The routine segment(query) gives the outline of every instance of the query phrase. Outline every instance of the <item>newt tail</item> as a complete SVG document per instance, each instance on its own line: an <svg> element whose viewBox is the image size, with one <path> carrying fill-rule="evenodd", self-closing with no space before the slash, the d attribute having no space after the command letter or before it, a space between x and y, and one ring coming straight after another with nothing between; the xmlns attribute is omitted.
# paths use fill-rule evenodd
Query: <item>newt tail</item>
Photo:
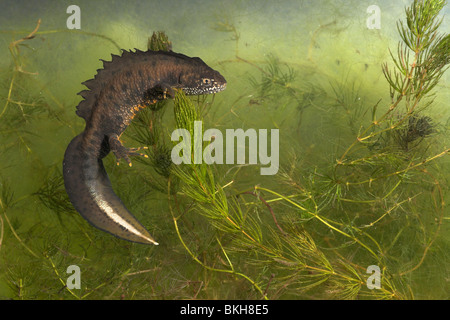
<svg viewBox="0 0 450 320"><path fill-rule="evenodd" d="M77 114L86 120L86 129L71 141L66 150L63 163L63 172L66 190L75 209L93 226L126 240L144 244L158 244L143 225L133 216L114 192L102 160L112 150L119 164L120 159L124 159L131 165L130 156L140 155L137 149L124 148L120 140L120 136L140 109L164 99L173 97L175 90L183 90L187 94L195 95L219 92L225 89L227 83L221 74L207 66L200 58L192 58L170 51L137 51L134 52L123 51L122 57L113 55L111 62L104 62L104 68L99 70L94 79L84 82L88 89L79 93L85 99L77 106Z"/></svg>
<svg viewBox="0 0 450 320"><path fill-rule="evenodd" d="M102 230L124 239L135 242L147 244L158 244L149 233L128 210L113 190L109 179L101 159L91 156L83 150L83 135L81 134L73 139L69 145L65 153L63 170L66 190L69 195L72 195L71 200L76 210L89 222L94 226Z"/></svg>

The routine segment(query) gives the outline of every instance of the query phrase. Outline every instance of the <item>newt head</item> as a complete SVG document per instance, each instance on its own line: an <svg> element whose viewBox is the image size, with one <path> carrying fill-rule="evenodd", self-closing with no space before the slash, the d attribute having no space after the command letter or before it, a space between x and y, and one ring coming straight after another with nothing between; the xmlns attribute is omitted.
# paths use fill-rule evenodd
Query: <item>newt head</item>
<svg viewBox="0 0 450 320"><path fill-rule="evenodd" d="M192 58L192 63L186 68L181 73L178 78L178 82L177 87L181 88L188 95L199 95L216 93L225 90L227 82L223 76L217 71L211 68L207 65L199 58Z"/></svg>

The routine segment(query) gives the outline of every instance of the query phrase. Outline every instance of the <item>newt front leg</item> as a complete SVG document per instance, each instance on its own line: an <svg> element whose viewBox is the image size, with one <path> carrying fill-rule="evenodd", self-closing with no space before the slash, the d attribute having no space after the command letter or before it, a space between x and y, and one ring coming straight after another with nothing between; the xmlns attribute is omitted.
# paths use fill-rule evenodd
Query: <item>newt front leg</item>
<svg viewBox="0 0 450 320"><path fill-rule="evenodd" d="M111 134L108 139L109 144L111 149L116 157L117 165L119 165L121 159L123 159L127 162L130 167L132 166L131 160L130 160L129 156L142 156L146 158L148 158L149 157L145 154L137 152L144 149L148 149L148 147L130 148L126 148L122 143L119 138L120 137L116 134Z"/></svg>
<svg viewBox="0 0 450 320"><path fill-rule="evenodd" d="M144 101L145 101L149 104L153 104L159 101L164 100L170 98L174 98L175 94L175 90L169 85L164 83L160 83L145 92L144 97Z"/></svg>

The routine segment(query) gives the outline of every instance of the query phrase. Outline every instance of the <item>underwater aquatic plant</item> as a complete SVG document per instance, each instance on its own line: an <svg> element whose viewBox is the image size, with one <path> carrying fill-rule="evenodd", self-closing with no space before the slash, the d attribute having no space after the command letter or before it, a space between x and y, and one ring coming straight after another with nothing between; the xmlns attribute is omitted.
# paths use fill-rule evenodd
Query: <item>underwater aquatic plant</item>
<svg viewBox="0 0 450 320"><path fill-rule="evenodd" d="M339 87L333 88L343 100L339 103L348 108L349 123L357 137L338 157L331 171L316 165L312 172L292 165L293 171L284 173L282 177L293 190L289 193L258 185L253 188L254 192L265 199L275 215L283 213L284 219L276 219L284 232L278 232L255 202L246 202L241 195L237 200L233 193L245 194L234 180L219 182L211 169L203 165L193 165L175 168L175 175L180 179L182 194L193 200L192 210L205 217L220 232L216 240L218 255L226 259L227 272L236 273L248 269L247 278L259 294L265 286L263 297L307 296L313 294L336 298L369 298L396 299L413 298L414 293L404 276L419 268L439 233L442 221L444 205L442 185L427 164L447 154L447 149L428 155L429 147L406 158L404 153L409 148L403 146L400 152L386 143L381 147L373 147L387 136L396 134L407 144L429 136L433 130L431 118L419 114L432 103L423 103L445 70L448 60L448 36L437 34L439 23L437 16L445 1L415 1L406 11L408 29L398 24L404 45L400 43L398 59L392 56L396 69L393 74L386 64L382 67L390 87L392 102L380 117L377 113L382 109L380 100L371 108L364 110L364 103L342 95ZM286 86L296 72L281 73L273 59L267 70L261 70L265 95L273 89L277 94L276 85ZM380 290L367 290L365 272L368 264L375 264L382 270ZM437 218L437 223L422 229L412 237L420 240L417 244L405 230L416 223L423 226ZM180 127L189 128L189 123L195 120L197 114L186 112L177 122ZM424 241L427 246L416 263L404 249L407 243L410 251L418 250ZM426 179L435 186L432 191L410 189L411 184L418 184ZM209 270L216 271L204 261L200 261L194 251L184 245L193 259ZM246 263L236 264L242 251L247 253ZM258 283L249 276L263 267L269 271L255 275ZM434 203L429 214L418 213L430 203ZM364 126L365 114L372 115L370 124ZM397 109L403 102L406 111L399 116ZM412 50L413 60L408 60L408 50ZM179 231L178 217L174 215L174 222ZM222 237L226 238L228 245L224 245ZM293 177L294 171L300 178Z"/></svg>
<svg viewBox="0 0 450 320"><path fill-rule="evenodd" d="M174 198L176 206L171 210L177 233L185 248L195 261L208 270L220 273L230 273L243 278L250 282L260 297L268 298L271 291L273 295L284 294L301 294L327 283L333 285L333 295L350 298L363 294L364 280L351 264L345 261L333 261L321 250L307 230L295 226L298 222L283 220L281 228L273 210L269 208L274 219L272 223L268 223L269 215L264 216L254 204L246 202L243 196L248 192L240 192L239 198L225 193L226 189L234 183L230 181L224 185L218 184L213 170L209 165L192 163L188 165L178 166L173 169L173 173L180 181L181 195L193 200L193 205L187 210L194 211L204 217L219 232L214 242L209 244L210 249L216 247L219 255L226 259L226 269L219 269L211 262L200 260L194 250L187 245L181 234L179 221L187 212L175 212L175 208L179 208L182 200L179 194ZM340 230L343 225L322 216L323 207L316 202L315 195L302 192L296 196L303 200L302 202L268 188L256 186L253 191L262 199L261 194L276 196L276 202L285 201L292 210L302 212L307 219L317 221L366 248L374 258L381 262L376 252L355 234L358 229L353 227L346 231ZM177 126L192 130L192 123L197 117L194 105L180 91L175 98ZM270 264L277 276L266 279L270 284L270 292L268 287L263 291L263 285L237 268L249 269L236 261L243 252L247 252L246 263L256 268ZM379 294L400 297L403 295L395 289L395 284L383 279L384 288Z"/></svg>
<svg viewBox="0 0 450 320"><path fill-rule="evenodd" d="M414 142L413 148L414 147L418 146L423 139L430 136L435 130L435 126L431 118L427 116L420 116L416 114L412 114L408 119L408 122L404 125L397 128L393 131L394 139L403 150L407 151L411 150L411 144Z"/></svg>
<svg viewBox="0 0 450 320"><path fill-rule="evenodd" d="M391 56L396 68L392 74L386 63L383 67L383 72L391 87L391 99L400 98L406 96L415 98L415 102L407 106L407 111L411 112L423 96L424 96L434 88L445 71L450 60L449 54L450 46L450 35L441 34L437 31L443 20L436 17L446 3L446 0L430 1L415 0L410 8L406 8L406 26L401 20L396 25L402 40L399 44L396 58L391 51ZM410 58L410 53L412 54L412 61Z"/></svg>
<svg viewBox="0 0 450 320"><path fill-rule="evenodd" d="M423 138L430 135L433 131L433 126L431 118L426 116L419 117L417 116L413 116L409 118L407 130L405 140L409 142L415 141L417 139L421 137Z"/></svg>
<svg viewBox="0 0 450 320"><path fill-rule="evenodd" d="M172 163L171 154L171 149L167 147L159 147L154 150L154 151L151 156L151 160L156 171L158 173L163 176L168 178L170 175Z"/></svg>
<svg viewBox="0 0 450 320"><path fill-rule="evenodd" d="M152 36L148 38L147 48L150 50L156 51L160 50L165 51L171 51L172 49L172 44L169 40L167 35L162 31L157 31L159 32L153 32Z"/></svg>
<svg viewBox="0 0 450 320"><path fill-rule="evenodd" d="M406 237L403 221L423 224L431 219L435 222L416 235L425 243L425 250L418 248L412 249L422 253L415 265L406 257L396 276L400 282L403 276L416 270L422 265L429 250L439 235L441 228L445 204L442 181L438 178L441 174L431 168L428 164L448 154L450 150L446 148L435 151L431 143L419 148L410 148L413 141L415 147L432 133L434 125L429 117L421 114L432 106L432 91L447 68L449 53L448 46L449 36L438 33L438 28L442 21L437 17L446 2L438 0L433 1L414 1L410 7L405 9L407 25L400 22L396 25L403 41L398 46L397 58L391 52L394 68L393 72L386 62L382 68L390 87L391 103L381 116L377 116L381 106L377 103L372 109L372 121L369 125L361 127L354 142L348 146L338 159L333 174L335 180L345 187L347 196L340 199L340 203L365 204L390 203L390 208L373 221L366 224L367 230L383 220L392 233L392 240L396 245ZM409 188L410 184L422 183L428 181L434 185L430 193ZM361 187L366 184L371 188L370 194L362 192ZM395 246L391 245L382 252L396 251ZM405 218L399 210L402 206L405 213L411 213ZM357 216L360 220L363 214L359 211ZM424 204L424 209L420 209L419 204ZM428 213L419 215L420 210ZM396 146L401 146L400 152ZM410 242L411 247L416 242ZM399 110L403 105L404 111ZM404 153L411 150L411 154ZM376 210L373 206L369 210ZM390 217L389 222L385 220Z"/></svg>

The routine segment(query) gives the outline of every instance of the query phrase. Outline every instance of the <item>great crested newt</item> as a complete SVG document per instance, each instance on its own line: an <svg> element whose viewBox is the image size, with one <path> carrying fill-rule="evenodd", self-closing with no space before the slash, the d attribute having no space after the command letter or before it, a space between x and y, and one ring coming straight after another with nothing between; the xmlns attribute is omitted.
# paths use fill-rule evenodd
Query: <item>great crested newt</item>
<svg viewBox="0 0 450 320"><path fill-rule="evenodd" d="M63 173L66 190L75 209L93 226L125 240L145 244L158 244L143 225L133 216L114 192L102 161L112 150L118 162L123 159L131 166L130 156L139 155L139 148L127 148L120 142L120 136L140 109L167 98L173 98L176 90L182 89L187 95L198 95L215 93L226 89L226 81L220 73L214 70L197 57L191 57L170 51L123 51L122 56L112 55L112 61L103 61L103 68L99 70L93 79L83 82L88 89L78 93L84 98L77 107L76 114L84 119L86 123L84 131L73 139L68 146L64 156Z"/></svg>

